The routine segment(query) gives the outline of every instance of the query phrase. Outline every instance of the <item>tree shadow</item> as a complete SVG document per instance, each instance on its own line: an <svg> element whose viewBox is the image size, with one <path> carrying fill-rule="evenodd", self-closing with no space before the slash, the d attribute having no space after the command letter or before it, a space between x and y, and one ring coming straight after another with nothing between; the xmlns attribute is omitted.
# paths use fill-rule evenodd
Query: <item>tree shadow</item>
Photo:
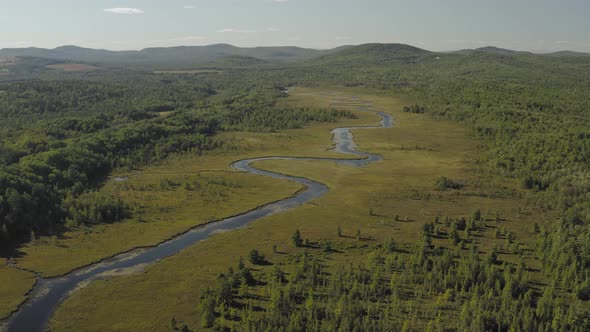
<svg viewBox="0 0 590 332"><path fill-rule="evenodd" d="M271 262L265 259L265 260L258 262L255 264L253 265L262 266L272 266L275 264Z"/></svg>

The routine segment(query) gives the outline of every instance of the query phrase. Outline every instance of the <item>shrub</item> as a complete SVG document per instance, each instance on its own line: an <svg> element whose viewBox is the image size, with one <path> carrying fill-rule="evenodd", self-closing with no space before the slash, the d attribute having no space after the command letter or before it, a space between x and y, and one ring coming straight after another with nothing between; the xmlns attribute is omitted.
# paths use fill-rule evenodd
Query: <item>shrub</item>
<svg viewBox="0 0 590 332"><path fill-rule="evenodd" d="M438 177L435 184L437 189L441 191L444 191L452 189L461 189L465 186L462 183L452 180L444 176L439 176L441 177Z"/></svg>
<svg viewBox="0 0 590 332"><path fill-rule="evenodd" d="M263 264L265 261L265 256L257 250L256 249L252 249L249 255L249 259L252 264L259 265Z"/></svg>

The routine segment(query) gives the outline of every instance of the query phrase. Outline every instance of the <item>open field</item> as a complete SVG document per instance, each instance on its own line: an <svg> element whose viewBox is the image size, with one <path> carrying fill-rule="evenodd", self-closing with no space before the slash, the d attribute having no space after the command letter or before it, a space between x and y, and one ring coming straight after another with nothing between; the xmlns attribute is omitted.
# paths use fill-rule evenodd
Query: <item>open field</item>
<svg viewBox="0 0 590 332"><path fill-rule="evenodd" d="M158 74L175 74L194 75L217 74L224 72L220 70L204 69L194 69L192 70L168 70L156 71L153 73Z"/></svg>
<svg viewBox="0 0 590 332"><path fill-rule="evenodd" d="M65 63L67 64L58 64L48 65L47 68L51 69L60 70L66 72L90 72L95 71L100 69L101 68L95 66L83 64L69 63Z"/></svg>
<svg viewBox="0 0 590 332"><path fill-rule="evenodd" d="M553 213L534 210L527 206L515 181L497 176L476 161L479 153L478 141L471 138L468 130L452 122L435 120L428 116L403 113L400 109L406 104L400 99L374 95L359 90L343 89L338 93L374 101L376 108L394 115L396 125L393 129L355 130L354 134L359 150L382 154L383 161L361 168L343 167L327 161L264 161L256 165L269 170L305 177L326 183L331 191L317 200L293 210L261 220L244 229L217 235L154 265L137 275L96 282L76 293L59 307L51 324L53 330L169 330L172 317L194 329L200 328L197 310L199 299L207 287L215 285L217 276L255 248L262 251L270 262L284 266L288 271L293 255L303 251L290 245L290 238L295 229L314 242L332 241L343 253L331 255L329 265L341 262L359 260L384 240L391 238L409 251L419 239L422 225L436 217L468 217L477 209L481 210L487 226L465 237L485 253L495 245L503 249L505 241L502 233L497 239L494 230L501 227L515 234L528 265L534 269L540 267L527 250L532 247L535 237L531 236L533 222L544 224L554 221ZM330 141L328 128L335 125L319 125L305 130L271 134L228 134L227 138L232 139L247 152L233 155L233 159L264 155L331 155L325 151ZM329 104L332 97L322 94L332 90L312 90L299 88L291 93L290 102L301 104ZM463 190L442 192L435 190L435 180L441 176L461 181L466 185ZM209 169L225 166L232 155L203 156L200 164ZM519 258L507 248L500 251L500 260L515 261ZM362 115L354 124L372 124L375 118ZM255 276L263 279L270 268L256 267ZM531 271L530 280L543 283L543 275ZM448 239L434 238L434 245L449 246ZM181 169L188 166L190 158L173 162ZM337 238L337 230L339 225L349 238ZM352 240L358 229L365 241ZM264 288L255 290L264 296ZM271 250L276 244L278 252Z"/></svg>
<svg viewBox="0 0 590 332"><path fill-rule="evenodd" d="M0 65L12 65L18 62L20 60L16 57L0 57Z"/></svg>

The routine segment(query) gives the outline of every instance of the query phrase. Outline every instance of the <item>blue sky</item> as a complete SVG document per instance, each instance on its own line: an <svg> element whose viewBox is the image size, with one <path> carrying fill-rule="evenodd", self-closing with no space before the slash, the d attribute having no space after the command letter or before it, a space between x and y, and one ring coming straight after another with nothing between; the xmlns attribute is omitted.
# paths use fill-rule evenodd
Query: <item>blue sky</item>
<svg viewBox="0 0 590 332"><path fill-rule="evenodd" d="M590 1L586 0L314 0L20 0L0 0L0 47L54 47L67 44L118 50L162 46L228 43L240 46L267 46L290 45L318 48L329 48L345 44L359 44L369 42L399 42L439 51L494 45L518 50L551 51L567 49L590 52Z"/></svg>

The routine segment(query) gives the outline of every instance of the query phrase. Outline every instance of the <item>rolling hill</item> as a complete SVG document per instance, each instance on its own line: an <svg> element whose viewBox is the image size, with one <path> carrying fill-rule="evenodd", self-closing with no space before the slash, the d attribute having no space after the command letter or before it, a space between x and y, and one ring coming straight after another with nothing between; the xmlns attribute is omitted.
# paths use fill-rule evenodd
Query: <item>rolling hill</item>
<svg viewBox="0 0 590 332"><path fill-rule="evenodd" d="M148 48L138 51L112 51L100 49L93 49L74 46L62 46L54 49L32 48L8 48L0 50L0 58L17 57L32 57L61 60L108 64L139 65L191 65L207 63L228 56L240 56L254 58L267 61L274 61L289 62L306 60L333 52L330 50L319 50L296 47L266 47L242 48L226 44L217 44L205 46L187 46L152 48Z"/></svg>
<svg viewBox="0 0 590 332"><path fill-rule="evenodd" d="M319 65L342 65L358 67L369 66L375 66L395 64L406 64L418 62L422 58L427 56L437 54L432 52L405 44L373 44L366 44L350 47L346 47L335 52L307 61L308 64Z"/></svg>
<svg viewBox="0 0 590 332"><path fill-rule="evenodd" d="M450 52L450 53L463 54L471 54L484 53L509 56L512 55L523 55L525 54L532 55L533 53L521 51L518 51L502 48L491 46L488 46L475 49L465 49L457 51Z"/></svg>
<svg viewBox="0 0 590 332"><path fill-rule="evenodd" d="M562 51L544 54L542 54L546 56L559 57L589 57L590 55L590 53L579 52L573 51L569 51L565 50L567 51Z"/></svg>

